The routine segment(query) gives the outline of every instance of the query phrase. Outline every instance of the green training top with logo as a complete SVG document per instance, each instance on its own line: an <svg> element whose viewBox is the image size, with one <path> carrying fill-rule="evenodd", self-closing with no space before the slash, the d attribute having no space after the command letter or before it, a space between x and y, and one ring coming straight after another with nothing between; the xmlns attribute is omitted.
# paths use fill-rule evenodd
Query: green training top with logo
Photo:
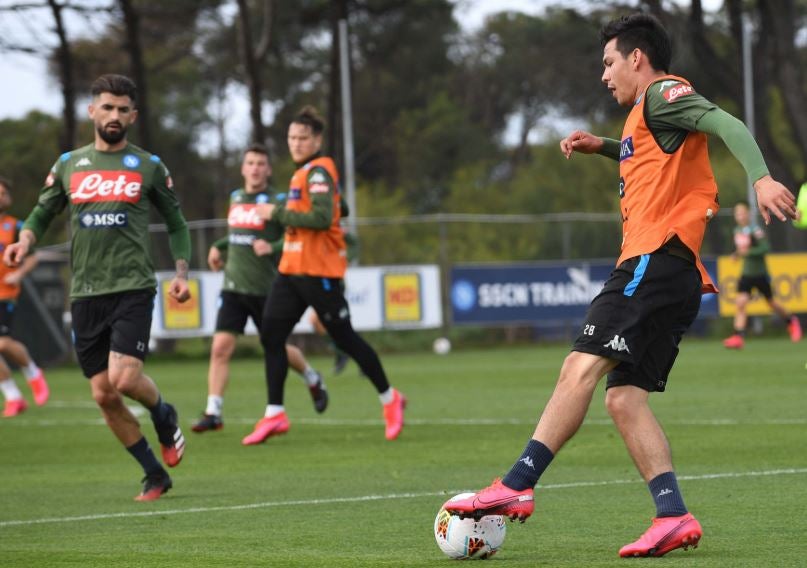
<svg viewBox="0 0 807 568"><path fill-rule="evenodd" d="M228 236L213 243L219 250L226 251L227 256L224 274L223 290L243 294L264 296L268 294L277 271L277 266L283 246L284 227L276 221L266 221L258 216L255 209L257 204L270 203L282 207L285 202L285 193L275 193L270 190L250 194L242 188L231 192L228 216ZM263 239L271 244L273 252L268 255L259 256L254 253L252 245L256 239Z"/></svg>
<svg viewBox="0 0 807 568"><path fill-rule="evenodd" d="M769 244L764 231L760 226L754 225L748 225L744 226L735 226L734 231L734 239L737 247L747 246L747 252L743 259L743 266L741 275L751 277L768 276L768 272L766 264L766 254L770 249Z"/></svg>
<svg viewBox="0 0 807 568"><path fill-rule="evenodd" d="M658 145L666 152L673 152L679 147L689 132L697 131L720 137L735 157L743 166L749 179L752 183L769 173L763 157L756 143L750 133L742 122L696 92L693 87L677 80L666 79L653 82L647 90L647 99L645 107L645 120ZM603 138L604 145L599 153L618 161L620 157L621 144L619 140Z"/></svg>
<svg viewBox="0 0 807 568"><path fill-rule="evenodd" d="M40 193L37 204L22 228L31 230L39 240L55 216L69 205L71 229L71 259L72 279L70 296L74 298L88 297L119 292L157 288L148 235L150 204L154 205L168 226L170 248L175 260L190 258L190 236L175 193L169 171L158 157L132 144L116 152L101 152L91 144L61 155L53 166Z"/></svg>

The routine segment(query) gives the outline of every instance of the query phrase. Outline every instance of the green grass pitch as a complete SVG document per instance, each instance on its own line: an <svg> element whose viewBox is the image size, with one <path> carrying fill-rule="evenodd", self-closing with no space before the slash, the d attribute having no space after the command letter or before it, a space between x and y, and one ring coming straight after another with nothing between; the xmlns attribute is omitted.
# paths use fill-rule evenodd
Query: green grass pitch
<svg viewBox="0 0 807 568"><path fill-rule="evenodd" d="M184 462L172 472L175 488L155 503L135 503L142 472L102 423L80 373L72 366L50 370L51 403L0 424L0 567L80 567L429 566L450 564L435 545L431 524L442 502L456 492L480 488L505 472L520 453L551 390L567 346L536 346L453 352L443 357L424 352L382 357L393 383L409 397L407 425L398 441L385 441L378 398L353 365L341 376L327 378L332 404L324 416L315 415L301 380L292 374L286 387L291 432L257 447L242 447L239 442L262 412L265 398L261 359L253 358L234 361L222 432L192 434L189 424L205 404L207 362L150 360L145 370L158 381L165 398L177 406L188 443ZM592 567L638 565L702 567L806 566L807 520L807 343L792 344L783 338L750 339L742 352L728 352L717 341L685 340L666 393L650 399L670 439L684 498L705 529L699 549L673 552L661 559L619 560L617 550L640 535L653 515L652 502L604 409L602 385L597 391L585 425L554 461L536 492L536 514L524 525L508 523L508 536L498 555L488 562L496 566ZM152 446L157 440L147 415L140 418ZM328 369L331 360L314 358L315 365Z"/></svg>

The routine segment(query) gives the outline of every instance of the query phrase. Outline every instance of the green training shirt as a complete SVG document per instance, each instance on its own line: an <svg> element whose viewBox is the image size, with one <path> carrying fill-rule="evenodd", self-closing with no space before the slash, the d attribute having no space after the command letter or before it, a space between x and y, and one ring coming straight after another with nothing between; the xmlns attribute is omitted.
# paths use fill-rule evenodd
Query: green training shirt
<svg viewBox="0 0 807 568"><path fill-rule="evenodd" d="M720 137L738 161L743 165L749 179L752 183L769 173L760 150L750 133L742 122L692 90L686 89L686 94L677 98L673 105L665 98L664 93L669 91L677 84L684 88L684 84L676 80L664 79L652 83L646 92L647 99L644 110L646 123L660 147L667 152L672 152L678 149L689 132L697 131ZM599 153L615 160L619 159L620 141L603 137L604 146Z"/></svg>
<svg viewBox="0 0 807 568"><path fill-rule="evenodd" d="M227 257L225 266L223 290L244 294L264 296L268 294L277 271L276 267L282 252L284 228L278 221L266 221L257 216L255 209L256 205L262 203L272 203L281 208L285 200L285 194L277 194L270 190L251 194L242 189L238 189L231 192L228 216L228 236L213 243L221 251L226 251ZM262 239L270 243L273 251L270 255L257 256L251 247L256 239Z"/></svg>
<svg viewBox="0 0 807 568"><path fill-rule="evenodd" d="M745 226L735 226L734 231L734 240L738 248L744 244L748 245L747 253L743 258L742 276L756 277L761 276L768 276L768 272L766 264L766 254L770 249L766 235L762 228L756 225L749 225Z"/></svg>
<svg viewBox="0 0 807 568"><path fill-rule="evenodd" d="M71 232L71 261L72 279L70 296L74 298L95 296L119 292L157 288L148 235L150 204L154 205L167 224L172 254L175 260L190 258L190 236L175 193L169 171L158 157L132 144L116 152L99 152L90 144L60 156L52 168L40 193L37 205L25 221L23 228L31 230L39 240L55 216L69 205Z"/></svg>

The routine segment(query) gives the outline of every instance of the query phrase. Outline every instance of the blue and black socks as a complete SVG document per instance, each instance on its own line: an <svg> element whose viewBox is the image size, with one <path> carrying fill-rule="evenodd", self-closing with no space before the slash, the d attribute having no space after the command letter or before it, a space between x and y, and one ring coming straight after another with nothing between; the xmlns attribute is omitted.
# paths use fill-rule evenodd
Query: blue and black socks
<svg viewBox="0 0 807 568"><path fill-rule="evenodd" d="M674 472L667 472L654 477L648 484L649 489L656 505L656 517L675 517L684 515L688 512L680 492Z"/></svg>
<svg viewBox="0 0 807 568"><path fill-rule="evenodd" d="M502 482L505 486L518 491L534 487L545 470L549 465L554 457L554 455L549 448L542 443L531 438L519 459L512 467L502 480Z"/></svg>

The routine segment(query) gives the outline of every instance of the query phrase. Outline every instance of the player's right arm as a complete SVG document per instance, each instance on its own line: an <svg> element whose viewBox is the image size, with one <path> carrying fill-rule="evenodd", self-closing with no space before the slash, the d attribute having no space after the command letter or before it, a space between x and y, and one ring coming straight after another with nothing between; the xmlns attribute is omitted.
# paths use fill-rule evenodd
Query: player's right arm
<svg viewBox="0 0 807 568"><path fill-rule="evenodd" d="M10 245L5 249L3 256L4 263L12 267L19 266L48 228L54 217L64 209L68 203L67 194L62 182L61 170L62 158L59 158L51 169L40 192L37 204L26 219L19 234L17 242Z"/></svg>
<svg viewBox="0 0 807 568"><path fill-rule="evenodd" d="M213 271L220 271L225 265L223 253L228 249L229 242L228 235L213 242L209 250L207 261L209 268Z"/></svg>

